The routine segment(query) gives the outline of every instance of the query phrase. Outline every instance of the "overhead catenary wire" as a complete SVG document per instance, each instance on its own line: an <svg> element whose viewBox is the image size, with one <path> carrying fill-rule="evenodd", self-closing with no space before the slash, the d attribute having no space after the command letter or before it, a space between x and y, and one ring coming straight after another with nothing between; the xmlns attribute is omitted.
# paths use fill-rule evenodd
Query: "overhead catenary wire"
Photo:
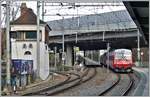
<svg viewBox="0 0 150 97"><path fill-rule="evenodd" d="M100 6L112 6L111 3L103 4L105 3L76 3L72 4L68 3L62 3L64 7L65 6L73 6L78 7L85 6L83 7L89 6L87 7ZM44 6L60 6L60 3L56 2L55 3L47 2L45 3L48 3ZM124 6L122 4L116 3L115 7L116 6Z"/></svg>

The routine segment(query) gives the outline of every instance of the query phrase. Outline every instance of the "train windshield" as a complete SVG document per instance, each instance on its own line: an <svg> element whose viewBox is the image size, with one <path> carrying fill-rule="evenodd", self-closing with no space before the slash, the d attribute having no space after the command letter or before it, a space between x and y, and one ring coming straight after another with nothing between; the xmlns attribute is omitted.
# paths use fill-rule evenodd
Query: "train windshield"
<svg viewBox="0 0 150 97"><path fill-rule="evenodd" d="M119 52L115 54L115 59L123 59L130 60L132 57L131 53L119 53Z"/></svg>

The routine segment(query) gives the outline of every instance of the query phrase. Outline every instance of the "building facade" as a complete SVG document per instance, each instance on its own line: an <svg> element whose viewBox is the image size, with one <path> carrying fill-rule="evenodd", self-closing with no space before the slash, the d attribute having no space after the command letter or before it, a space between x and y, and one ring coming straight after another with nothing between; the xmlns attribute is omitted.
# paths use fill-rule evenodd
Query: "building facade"
<svg viewBox="0 0 150 97"><path fill-rule="evenodd" d="M11 57L12 61L11 72L12 81L16 81L17 86L25 86L35 81L35 80L37 76L37 35L37 18L32 9L28 8L27 8L25 3L22 3L21 8L21 13L20 17L13 21L11 23L10 35L11 39ZM39 71L40 77L43 81L44 80L49 76L49 62L48 43L48 34L51 29L50 28L46 23L40 20L40 49L39 53L40 59L40 70Z"/></svg>

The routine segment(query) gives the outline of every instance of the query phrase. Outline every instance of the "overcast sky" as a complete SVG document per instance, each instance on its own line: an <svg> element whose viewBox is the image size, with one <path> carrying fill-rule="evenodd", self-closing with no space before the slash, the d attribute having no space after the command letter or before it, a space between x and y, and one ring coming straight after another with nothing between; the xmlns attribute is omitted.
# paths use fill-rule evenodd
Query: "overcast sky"
<svg viewBox="0 0 150 97"><path fill-rule="evenodd" d="M82 14L86 14L84 15L89 14L102 13L107 12L114 11L126 9L125 6L107 6L101 7L103 6L91 7L79 7L74 9L72 8L73 9L68 9L68 6L45 6L45 12L46 10L45 17L45 21L48 21L60 19L63 17L59 16L55 15L58 13L62 15L65 15L64 17L65 18L69 18L74 17L69 15L72 14L70 15L74 14L74 16L78 16ZM33 3L27 2L27 6L34 9L35 14L36 12L36 2L31 2ZM68 16L65 16L67 15L68 13Z"/></svg>
<svg viewBox="0 0 150 97"><path fill-rule="evenodd" d="M46 6L45 7L44 9L46 13L45 14L44 21L50 21L55 20L62 19L62 16L57 16L56 14L58 13L62 15L65 15L64 18L69 18L81 15L85 15L92 14L101 13L115 11L120 10L124 10L126 9L124 5L122 4L124 3L115 3L111 4L113 5L119 4L123 6L101 6L91 7L85 6L87 7L83 6L74 8L76 9L72 8L71 9L67 8L70 6ZM10 8L13 8L14 6L15 11L17 7L16 6L21 4L22 3L26 3L27 5L27 7L32 8L35 14L36 14L37 9L36 5L37 7L36 3L37 5L36 1L23 1L19 2L13 2L13 6ZM86 4L91 4L89 5L94 4L92 5L97 4L109 4L111 3L81 3L85 5ZM19 10L16 17L18 17L20 14L20 10ZM42 15L42 9L40 6L40 12ZM46 5L52 5L52 3L47 3ZM55 4L58 5L60 5L60 3ZM2 9L3 11L5 10L3 9ZM42 18L42 16L39 17ZM3 3L5 3L4 1ZM65 3L63 4L65 5ZM3 15L2 16L3 18Z"/></svg>

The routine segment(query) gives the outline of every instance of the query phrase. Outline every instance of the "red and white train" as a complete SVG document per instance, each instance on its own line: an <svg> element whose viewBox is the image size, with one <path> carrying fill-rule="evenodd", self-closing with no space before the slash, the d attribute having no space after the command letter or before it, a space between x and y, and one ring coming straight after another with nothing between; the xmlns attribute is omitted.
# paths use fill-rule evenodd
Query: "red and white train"
<svg viewBox="0 0 150 97"><path fill-rule="evenodd" d="M133 62L132 55L132 51L128 49L117 49L112 51L111 50L108 54L108 52L103 54L100 59L101 64L106 65L104 66L108 66L116 72L131 72L132 70Z"/></svg>

